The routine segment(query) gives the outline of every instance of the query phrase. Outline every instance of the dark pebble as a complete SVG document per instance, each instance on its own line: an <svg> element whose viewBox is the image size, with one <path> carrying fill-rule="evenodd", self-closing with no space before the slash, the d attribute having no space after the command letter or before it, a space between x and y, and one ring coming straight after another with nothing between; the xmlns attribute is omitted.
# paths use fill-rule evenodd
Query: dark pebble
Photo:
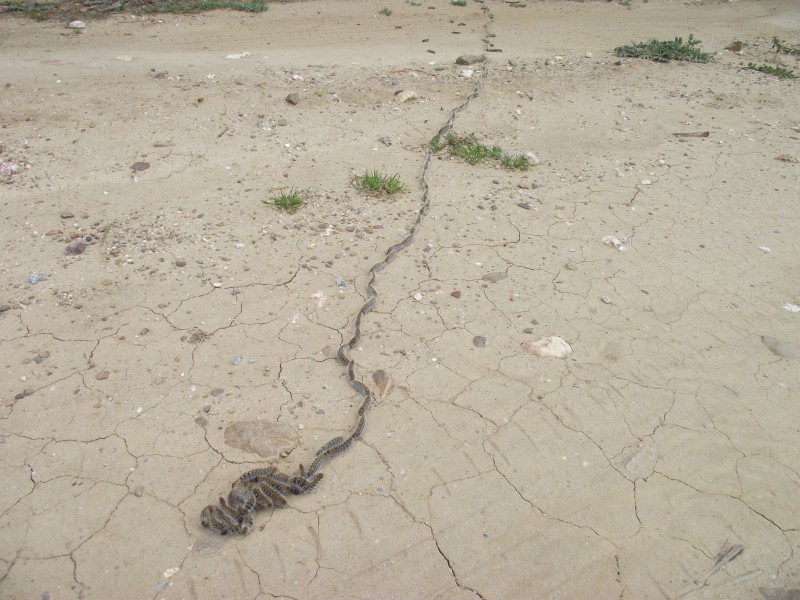
<svg viewBox="0 0 800 600"><path fill-rule="evenodd" d="M178 259L175 261L175 265L178 267L185 267L187 263L185 259Z"/></svg>
<svg viewBox="0 0 800 600"><path fill-rule="evenodd" d="M83 254L87 246L84 241L80 239L76 239L71 242L66 246L65 250L65 254L70 255L79 255Z"/></svg>
<svg viewBox="0 0 800 600"><path fill-rule="evenodd" d="M208 425L208 421L209 420L204 417L200 416L195 419L195 423L200 426L202 427L206 427Z"/></svg>
<svg viewBox="0 0 800 600"><path fill-rule="evenodd" d="M224 394L224 389L220 388L216 388L211 391L211 395L215 397L218 397Z"/></svg>
<svg viewBox="0 0 800 600"><path fill-rule="evenodd" d="M11 306L7 304L4 304L0 305L0 313L10 310Z"/></svg>
<svg viewBox="0 0 800 600"><path fill-rule="evenodd" d="M300 99L299 94L295 93L291 93L286 96L285 101L293 105L297 105L298 104Z"/></svg>
<svg viewBox="0 0 800 600"><path fill-rule="evenodd" d="M96 380L103 380L108 379L109 375L110 377L110 372L106 370L107 371L102 371L96 374Z"/></svg>
<svg viewBox="0 0 800 600"><path fill-rule="evenodd" d="M475 336L473 339L473 344L477 347L482 348L486 346L486 338L482 336Z"/></svg>
<svg viewBox="0 0 800 600"><path fill-rule="evenodd" d="M461 297L461 291L457 290L452 292L451 291L451 296L458 299L459 298Z"/></svg>
<svg viewBox="0 0 800 600"><path fill-rule="evenodd" d="M485 60L484 56L480 55L461 55L456 60L456 64L461 65L469 65L481 62Z"/></svg>
<svg viewBox="0 0 800 600"><path fill-rule="evenodd" d="M14 399L16 400L20 400L24 398L25 396L25 394L23 393L19 393L15 395Z"/></svg>
<svg viewBox="0 0 800 600"><path fill-rule="evenodd" d="M150 164L146 162L134 162L130 167L132 171L137 172L141 172L146 170L150 168Z"/></svg>
<svg viewBox="0 0 800 600"><path fill-rule="evenodd" d="M517 206L524 209L529 210L531 210L533 207L531 203L524 202L526 203L518 203Z"/></svg>
<svg viewBox="0 0 800 600"><path fill-rule="evenodd" d="M74 213L73 213L69 211L65 211L60 214L60 218L63 219L70 219L74 218Z"/></svg>

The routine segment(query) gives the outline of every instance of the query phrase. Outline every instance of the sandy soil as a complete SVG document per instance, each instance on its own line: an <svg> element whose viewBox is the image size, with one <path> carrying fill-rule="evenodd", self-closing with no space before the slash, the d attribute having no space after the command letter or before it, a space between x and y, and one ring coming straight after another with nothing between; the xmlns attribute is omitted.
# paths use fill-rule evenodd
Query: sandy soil
<svg viewBox="0 0 800 600"><path fill-rule="evenodd" d="M772 35L800 45L800 8L794 0L641 4L530 2L524 9L489 0L495 48L481 95L457 118L456 129L513 152L534 152L542 162L527 173L465 163L440 153L430 167L433 205L415 244L380 275L378 308L364 322L364 339L353 355L366 382L383 369L395 382L371 410L363 439L327 465L318 488L274 512L261 511L250 535L221 537L201 528L198 514L248 468L273 464L287 471L309 461L323 441L351 430L358 403L335 356L366 294L367 269L404 236L420 204L419 176L427 142L474 86L455 57L480 52L486 15L474 1L462 9L442 0L320 0L271 6L266 14L118 15L75 32L60 23L7 18L0 21L0 162L24 167L1 183L0 344L4 367L0 448L0 597L8 599L59 598L706 598L787 600L800 597L800 311L800 222L797 217L800 135L798 84L743 68L749 62L773 61ZM662 64L614 57L615 45L691 33L716 55L713 64ZM365 196L350 180L367 169L400 174L409 192L388 200ZM535 356L522 345L547 336L563 337L574 351L564 359ZM307 205L291 216L261 202L293 187L307 194ZM67 255L68 242L89 237L83 254ZM744 551L715 571L715 562L738 544ZM723 50L735 39L748 42L741 54ZM414 90L419 99L398 103L399 90ZM782 56L787 67L800 70L798 57Z"/></svg>

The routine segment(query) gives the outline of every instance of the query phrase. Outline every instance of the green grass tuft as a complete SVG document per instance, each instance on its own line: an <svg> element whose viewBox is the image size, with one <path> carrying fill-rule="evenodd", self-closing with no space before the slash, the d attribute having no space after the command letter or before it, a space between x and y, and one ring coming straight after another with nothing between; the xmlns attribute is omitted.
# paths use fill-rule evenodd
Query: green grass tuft
<svg viewBox="0 0 800 600"><path fill-rule="evenodd" d="M376 170L366 172L360 177L355 177L354 182L355 186L361 190L380 195L392 195L404 191L406 188L397 174L390 176L384 175Z"/></svg>
<svg viewBox="0 0 800 600"><path fill-rule="evenodd" d="M451 0L451 4L455 6L459 6L463 7L467 5L467 1L465 0Z"/></svg>
<svg viewBox="0 0 800 600"><path fill-rule="evenodd" d="M528 158L522 155L505 155L500 158L500 162L505 168L516 170L526 170L531 167Z"/></svg>
<svg viewBox="0 0 800 600"><path fill-rule="evenodd" d="M387 17L391 15L393 11L387 7L385 7L378 13L386 16L388 16Z"/></svg>
<svg viewBox="0 0 800 600"><path fill-rule="evenodd" d="M700 41L695 39L691 33L685 44L681 37L677 37L672 41L660 41L655 39L626 46L615 47L615 55L622 57L627 57L651 59L658 62L668 62L675 60L693 62L710 62L712 54L701 51L699 47Z"/></svg>
<svg viewBox="0 0 800 600"><path fill-rule="evenodd" d="M300 209L305 202L302 196L298 192L292 189L288 192L284 192L277 196L272 197L268 200L262 200L263 203L272 205L277 209L288 212L293 213Z"/></svg>

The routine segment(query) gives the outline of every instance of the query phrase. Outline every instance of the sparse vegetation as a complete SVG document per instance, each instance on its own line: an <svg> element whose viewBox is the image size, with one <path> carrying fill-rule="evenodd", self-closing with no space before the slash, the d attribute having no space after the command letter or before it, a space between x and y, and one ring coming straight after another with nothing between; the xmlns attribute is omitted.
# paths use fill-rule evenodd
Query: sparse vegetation
<svg viewBox="0 0 800 600"><path fill-rule="evenodd" d="M773 43L772 47L778 52L795 55L800 55L800 47L795 47L787 45L776 36L773 39Z"/></svg>
<svg viewBox="0 0 800 600"><path fill-rule="evenodd" d="M304 200L300 193L292 189L290 191L282 193L267 200L262 201L263 203L272 205L277 209L292 213L297 211L304 204Z"/></svg>
<svg viewBox="0 0 800 600"><path fill-rule="evenodd" d="M445 145L440 136L435 136L429 143L430 147L434 153L437 153L443 149Z"/></svg>
<svg viewBox="0 0 800 600"><path fill-rule="evenodd" d="M766 65L767 64L758 65L752 62L748 64L748 68L754 70L767 74L775 75L781 78L797 78L797 75L791 70L783 67Z"/></svg>
<svg viewBox="0 0 800 600"><path fill-rule="evenodd" d="M711 60L711 54L704 52L699 48L700 40L696 40L691 33L685 43L680 36L671 41L662 41L655 39L651 39L647 42L642 42L615 48L616 56L650 59L659 62L668 62L675 60L693 62L707 62Z"/></svg>
<svg viewBox="0 0 800 600"><path fill-rule="evenodd" d="M406 189L404 185L397 174L390 176L384 175L375 170L365 172L361 177L355 177L354 182L355 186L360 189L367 192L382 195L390 195L404 191Z"/></svg>
<svg viewBox="0 0 800 600"><path fill-rule="evenodd" d="M234 0L168 0L164 1L147 2L138 7L134 2L127 5L135 13L187 13L208 11L220 9L227 9L246 12L262 12L268 10L268 4L266 0L246 0L242 1Z"/></svg>
<svg viewBox="0 0 800 600"><path fill-rule="evenodd" d="M467 0L451 0L451 4L455 6L461 6L463 7L467 5Z"/></svg>
<svg viewBox="0 0 800 600"><path fill-rule="evenodd" d="M189 13L225 9L249 12L262 12L268 10L268 0L99 0L91 2L91 8L86 14L95 16L119 11L128 10L135 14L156 13ZM4 12L16 12L23 13L34 19L43 20L51 16L63 14L65 8L61 4L48 1L26 0L0 0L0 14Z"/></svg>
<svg viewBox="0 0 800 600"><path fill-rule="evenodd" d="M384 7L379 13L388 17L389 16L392 14L392 10L387 7Z"/></svg>
<svg viewBox="0 0 800 600"><path fill-rule="evenodd" d="M488 146L479 142L474 133L464 136L459 136L453 133L448 133L443 139L438 136L429 141L433 152L438 152L448 146L451 154L472 164L476 164L491 159L497 161L506 168L520 170L526 170L531 167L529 160L523 155L515 155L506 153L498 146Z"/></svg>
<svg viewBox="0 0 800 600"><path fill-rule="evenodd" d="M37 2L34 0L29 0L21 1L13 0L0 5L0 13L7 12L15 12L22 13L36 20L44 20L49 12L56 8L56 4L48 2Z"/></svg>
<svg viewBox="0 0 800 600"><path fill-rule="evenodd" d="M520 170L526 170L531 166L528 158L522 155L502 155L499 162L505 167L509 169Z"/></svg>

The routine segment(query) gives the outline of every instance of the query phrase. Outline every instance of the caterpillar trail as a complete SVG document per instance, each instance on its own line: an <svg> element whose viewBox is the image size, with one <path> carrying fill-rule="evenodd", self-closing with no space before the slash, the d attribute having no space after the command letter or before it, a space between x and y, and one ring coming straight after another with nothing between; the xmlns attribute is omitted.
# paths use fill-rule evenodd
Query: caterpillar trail
<svg viewBox="0 0 800 600"><path fill-rule="evenodd" d="M421 205L406 237L386 250L383 259L369 269L369 280L366 287L368 298L355 315L353 336L338 349L337 356L344 369L349 384L362 398L353 430L349 437L338 436L321 445L307 471L302 464L294 474L285 474L273 467L256 469L246 472L234 482L227 497L221 497L217 505L207 505L201 512L200 520L202 525L221 535L248 533L252 529L256 511L262 509L281 508L287 505L286 493L299 494L312 491L324 476L319 470L328 460L348 450L361 436L366 426L366 414L375 399L366 385L356 377L354 360L349 356L349 352L356 347L362 335L361 328L363 319L371 312L378 302L378 294L375 286L378 273L388 266L402 251L414 242L431 202L428 176L433 153L432 147L428 145L419 181L422 189ZM438 140L453 129L456 117L461 112L480 94L489 66L488 54L484 53L482 66L472 91L460 105L451 110L447 119L432 139ZM483 40L486 53L492 51L490 24L493 19L485 0L477 0L488 20L484 27L486 34Z"/></svg>

